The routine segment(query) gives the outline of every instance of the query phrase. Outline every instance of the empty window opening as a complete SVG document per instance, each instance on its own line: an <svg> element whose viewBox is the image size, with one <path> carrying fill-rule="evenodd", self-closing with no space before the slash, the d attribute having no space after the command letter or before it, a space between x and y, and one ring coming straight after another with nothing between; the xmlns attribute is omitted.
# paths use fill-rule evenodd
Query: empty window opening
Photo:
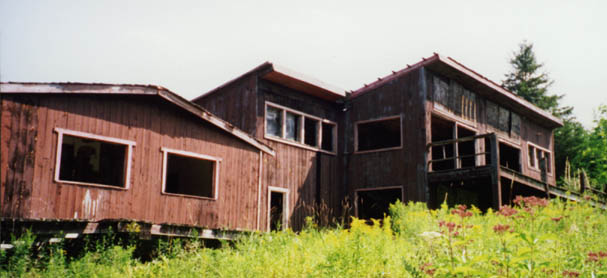
<svg viewBox="0 0 607 278"><path fill-rule="evenodd" d="M402 196L402 188L391 188L389 189L365 190L360 190L356 192L357 202L357 214L359 219L383 219L385 215L389 215L389 205L396 202L397 200L401 200Z"/></svg>
<svg viewBox="0 0 607 278"><path fill-rule="evenodd" d="M551 153L547 150L529 143L528 146L528 155L529 167L536 170L543 171L545 170L547 173L551 173Z"/></svg>
<svg viewBox="0 0 607 278"><path fill-rule="evenodd" d="M60 133L62 137L59 171L58 177L60 181L77 182L112 186L126 188L127 156L129 146L124 144L110 142Z"/></svg>
<svg viewBox="0 0 607 278"><path fill-rule="evenodd" d="M313 147L317 147L318 145L318 129L319 121L306 117L305 116L304 125L305 129L304 132L305 136L304 141L305 144Z"/></svg>
<svg viewBox="0 0 607 278"><path fill-rule="evenodd" d="M166 170L164 184L164 192L167 193L179 194L210 198L214 198L214 187L216 179L216 173L217 161L210 160L168 152L166 155L166 160L165 164Z"/></svg>
<svg viewBox="0 0 607 278"><path fill-rule="evenodd" d="M282 137L282 110L274 107L268 106L266 110L266 134L271 135L271 136Z"/></svg>
<svg viewBox="0 0 607 278"><path fill-rule="evenodd" d="M499 150L500 166L508 168L521 173L520 156L520 150L507 144L501 143L500 141L499 146Z"/></svg>
<svg viewBox="0 0 607 278"><path fill-rule="evenodd" d="M357 131L357 151L365 151L399 147L401 146L401 121L399 117L389 119L359 123L356 125Z"/></svg>
<svg viewBox="0 0 607 278"><path fill-rule="evenodd" d="M476 140L470 140L472 141L458 142L457 144L458 152L458 156L460 157L459 161L461 168L475 167L476 163L476 155L475 157L476 149L475 144ZM473 130L468 129L461 126L457 126L457 132L458 138L470 137L476 134Z"/></svg>
<svg viewBox="0 0 607 278"><path fill-rule="evenodd" d="M454 157L454 144L445 144L447 145L433 146L431 150L432 160L443 160L441 161L437 161L432 163L432 170L435 171L446 170L455 168L455 163L454 159L448 159ZM431 117L431 141L434 142L449 140L454 138L453 130L455 123L450 121L445 120L437 117Z"/></svg>
<svg viewBox="0 0 607 278"><path fill-rule="evenodd" d="M284 188L274 187L269 187L268 204L268 218L269 222L268 224L268 228L273 231L286 229L288 226L288 190Z"/></svg>
<svg viewBox="0 0 607 278"><path fill-rule="evenodd" d="M288 112L286 112L286 139L292 140L295 141L300 141L300 136L301 116L299 115Z"/></svg>
<svg viewBox="0 0 607 278"><path fill-rule="evenodd" d="M334 133L335 125L333 124L323 122L322 125L322 144L321 148L324 150L329 151L334 151Z"/></svg>

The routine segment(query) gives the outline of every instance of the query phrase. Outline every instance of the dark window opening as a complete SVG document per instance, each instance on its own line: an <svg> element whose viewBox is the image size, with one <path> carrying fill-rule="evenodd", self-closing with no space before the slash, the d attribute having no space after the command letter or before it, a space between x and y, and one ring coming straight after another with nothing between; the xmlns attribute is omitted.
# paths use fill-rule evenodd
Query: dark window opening
<svg viewBox="0 0 607 278"><path fill-rule="evenodd" d="M214 161L168 153L167 156L165 188L165 192L169 193L189 195L203 197L213 198L213 188L215 177L214 175L216 166Z"/></svg>
<svg viewBox="0 0 607 278"><path fill-rule="evenodd" d="M322 123L322 139L321 148L324 150L329 151L333 151L334 149L333 145L334 139L334 131L335 125L326 123Z"/></svg>
<svg viewBox="0 0 607 278"><path fill-rule="evenodd" d="M284 210L283 212L284 204L284 193L280 192L276 192L272 191L270 195L270 228L272 231L281 230L285 227L283 222L284 216Z"/></svg>
<svg viewBox="0 0 607 278"><path fill-rule="evenodd" d="M499 143L499 150L500 166L508 168L521 173L520 156L520 150L503 143Z"/></svg>
<svg viewBox="0 0 607 278"><path fill-rule="evenodd" d="M402 198L402 192L400 188L395 188L392 189L366 190L357 192L357 205L358 217L361 219L383 219L385 215L389 215L389 205Z"/></svg>
<svg viewBox="0 0 607 278"><path fill-rule="evenodd" d="M63 135L62 139L60 167L59 168L59 179L65 181L71 181L113 186L120 187L125 187L126 163L127 145L119 144L67 135Z"/></svg>
<svg viewBox="0 0 607 278"><path fill-rule="evenodd" d="M455 161L451 159L454 155L454 144L446 144L448 145L433 146L431 152L432 156L432 160L436 160L447 159L449 160L446 160L434 162L432 164L432 170L435 171L446 170L455 168ZM450 121L445 120L435 117L431 117L431 141L435 142L453 139L453 131L454 123Z"/></svg>
<svg viewBox="0 0 607 278"><path fill-rule="evenodd" d="M535 168L536 168L536 162L535 149L533 146L529 145L528 148L528 158L530 167Z"/></svg>
<svg viewBox="0 0 607 278"><path fill-rule="evenodd" d="M320 121L305 117L304 122L304 142L305 144L310 146L317 147L318 145L318 126L319 122Z"/></svg>
<svg viewBox="0 0 607 278"><path fill-rule="evenodd" d="M358 151L374 150L401 146L401 133L400 118L395 118L393 119L376 121L357 124L357 133Z"/></svg>
<svg viewBox="0 0 607 278"><path fill-rule="evenodd" d="M475 148L475 139L470 141L460 142L457 144L458 148L458 156L460 156L460 162L462 168L473 167L476 165ZM474 136L475 132L460 126L458 126L457 130L458 138L469 137Z"/></svg>
<svg viewBox="0 0 607 278"><path fill-rule="evenodd" d="M300 125L301 117L302 116L288 112L286 114L286 139L287 139L291 140L300 142Z"/></svg>

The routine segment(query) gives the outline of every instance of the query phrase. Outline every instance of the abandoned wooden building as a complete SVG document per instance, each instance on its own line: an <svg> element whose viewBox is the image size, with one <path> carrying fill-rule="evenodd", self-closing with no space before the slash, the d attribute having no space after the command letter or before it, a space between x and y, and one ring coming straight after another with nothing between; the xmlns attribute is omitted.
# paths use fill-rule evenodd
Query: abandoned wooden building
<svg viewBox="0 0 607 278"><path fill-rule="evenodd" d="M390 203L398 200L427 202L432 208L442 202L473 204L483 209L505 205L516 195L547 195L575 198L557 187L554 172L553 129L563 124L558 119L452 59L436 54L415 64L349 92L267 62L191 101L186 100L164 88L155 86L66 83L0 83L2 136L0 146L2 235L17 223L22 226L58 227L78 233L94 233L102 230L105 222L122 224L136 221L148 234L185 235L195 228L205 237L222 237L221 231L244 231L302 227L306 216L314 212L329 217L347 212L346 199L353 204L353 214L363 218L381 218Z"/></svg>

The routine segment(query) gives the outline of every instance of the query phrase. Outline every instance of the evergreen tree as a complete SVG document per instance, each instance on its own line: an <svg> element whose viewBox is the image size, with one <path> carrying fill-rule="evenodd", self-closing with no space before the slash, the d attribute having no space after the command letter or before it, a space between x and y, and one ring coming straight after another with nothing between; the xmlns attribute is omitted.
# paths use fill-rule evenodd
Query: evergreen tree
<svg viewBox="0 0 607 278"><path fill-rule="evenodd" d="M557 129L554 134L556 172L558 178L563 175L566 160L573 161L581 149L586 133L581 124L572 115L573 107L561 106L559 102L564 95L549 95L548 90L553 82L546 73L541 72L543 64L538 62L533 51L533 44L523 41L519 46L518 52L515 52L509 63L513 66L512 72L506 74L506 80L503 81L502 86L541 108L550 112L563 120L564 127Z"/></svg>
<svg viewBox="0 0 607 278"><path fill-rule="evenodd" d="M502 82L502 86L520 96L539 107L550 112L554 115L562 118L571 116L573 107L560 107L559 102L564 95L548 95L548 88L552 85L553 81L549 78L547 74L539 71L544 65L537 62L533 48L533 44L524 41L519 46L519 51L511 58L510 63L514 70L510 73L506 74L506 80Z"/></svg>

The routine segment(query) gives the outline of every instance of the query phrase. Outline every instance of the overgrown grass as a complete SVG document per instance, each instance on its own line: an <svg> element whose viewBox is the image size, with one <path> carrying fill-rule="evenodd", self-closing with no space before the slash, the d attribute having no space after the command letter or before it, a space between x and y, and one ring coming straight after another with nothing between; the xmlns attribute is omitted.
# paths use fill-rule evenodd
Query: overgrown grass
<svg viewBox="0 0 607 278"><path fill-rule="evenodd" d="M298 234L290 231L250 235L233 245L218 249L201 248L195 241L185 245L174 244L150 262L143 263L132 258L133 248L105 245L86 252L84 256L69 261L58 246L46 254L45 259L31 257L32 238L29 234L16 247L15 254L8 258L4 257L0 276L47 277L607 277L607 213L589 204L527 198L517 200L518 205L513 208L506 207L497 212L489 211L483 214L475 208L457 207L428 210L423 203L396 204L391 207L391 216L367 226L364 221L354 219L349 228L320 229L311 224Z"/></svg>

